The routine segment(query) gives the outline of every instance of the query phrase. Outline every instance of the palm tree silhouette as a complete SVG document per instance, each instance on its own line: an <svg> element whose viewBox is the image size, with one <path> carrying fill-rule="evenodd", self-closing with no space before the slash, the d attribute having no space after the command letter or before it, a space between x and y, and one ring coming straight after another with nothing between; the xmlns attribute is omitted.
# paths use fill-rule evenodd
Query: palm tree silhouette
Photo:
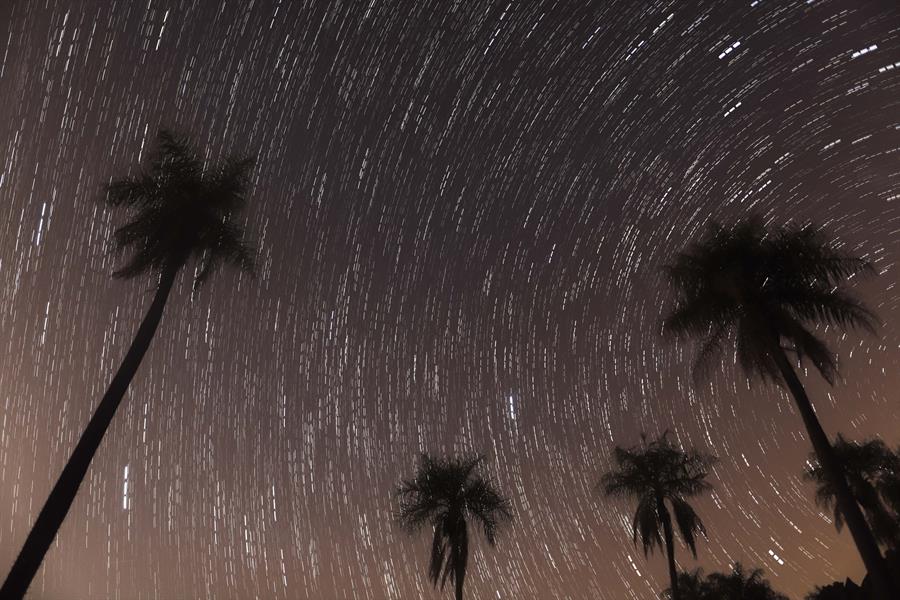
<svg viewBox="0 0 900 600"><path fill-rule="evenodd" d="M414 478L402 480L396 492L400 502L398 520L411 534L427 524L434 530L428 577L436 588L439 582L442 590L450 577L455 582L455 600L462 600L464 582L467 569L469 540L468 520L473 520L480 525L489 544L495 546L498 525L511 519L510 502L498 492L492 481L475 473L476 468L485 460L483 456L436 459L424 453Z"/></svg>
<svg viewBox="0 0 900 600"><path fill-rule="evenodd" d="M155 296L126 355L51 492L0 591L0 598L10 599L23 597L65 517L115 413L149 346L162 316L167 299L179 271L193 257L199 262L194 279L195 290L224 262L252 272L252 249L242 239L242 229L232 220L246 202L253 160L245 158L228 158L218 165L207 167L190 147L187 139L166 131L160 131L156 150L150 161L149 169L135 176L112 181L107 187L106 201L112 208L130 208L130 220L115 231L115 244L124 251L133 251L129 259L114 275L125 279L150 273L156 280Z"/></svg>
<svg viewBox="0 0 900 600"><path fill-rule="evenodd" d="M665 544L673 600L679 600L678 575L674 554L674 530L667 502L671 507L680 536L696 558L695 533L706 534L701 520L687 500L711 489L711 485L706 480L710 468L715 461L715 457L692 449L686 452L672 444L666 432L648 444L645 438L642 445L624 449L617 446L613 452L617 468L603 475L600 484L607 496L634 498L637 504L632 526L634 544L640 537L646 557L657 546L661 547Z"/></svg>
<svg viewBox="0 0 900 600"><path fill-rule="evenodd" d="M882 545L896 547L900 538L900 528L897 515L891 513L883 502L882 494L894 486L900 473L900 459L882 440L872 439L859 443L845 440L839 433L832 448L857 503L864 513L876 539ZM816 501L820 506L833 510L835 526L839 532L844 526L844 516L837 503L835 489L813 453L811 457L812 465L805 471L805 478L817 484Z"/></svg>
<svg viewBox="0 0 900 600"><path fill-rule="evenodd" d="M755 216L727 230L714 223L704 239L692 245L667 268L669 280L681 296L664 324L665 331L678 337L696 337L702 340L694 375L706 372L712 359L724 353L724 346L729 337L734 339L737 361L747 374L787 385L800 412L820 464L834 486L836 496L859 551L884 600L900 596L891 592L894 588L877 545L836 462L834 453L802 384L788 358L788 351L799 361L807 358L830 384L836 375L836 360L824 341L815 335L807 326L821 323L845 329L857 327L873 332L877 321L871 311L842 287L850 276L873 270L866 261L833 247L814 227L768 229Z"/></svg>

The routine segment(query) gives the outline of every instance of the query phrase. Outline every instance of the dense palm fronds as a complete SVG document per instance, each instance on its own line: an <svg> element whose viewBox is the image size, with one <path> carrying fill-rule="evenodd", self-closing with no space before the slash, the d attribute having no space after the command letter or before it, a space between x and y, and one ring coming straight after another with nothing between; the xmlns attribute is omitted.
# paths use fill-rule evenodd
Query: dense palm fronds
<svg viewBox="0 0 900 600"><path fill-rule="evenodd" d="M705 480L716 458L693 449L685 451L674 446L667 433L642 446L627 448L616 447L613 453L617 468L603 475L601 484L607 496L635 498L638 504L633 523L634 541L641 540L646 555L657 546L662 546L660 515L657 510L659 500L670 503L675 514L679 532L686 544L696 557L695 534L705 532L703 524L686 499L711 490L712 486Z"/></svg>
<svg viewBox="0 0 900 600"><path fill-rule="evenodd" d="M241 229L233 220L246 203L254 160L242 157L228 157L219 164L207 167L191 148L187 139L167 131L160 131L157 148L149 162L149 168L135 175L114 180L106 186L106 201L112 207L125 207L131 210L130 220L115 231L115 245L123 251L132 250L131 258L115 274L128 279L148 272L160 273L167 269L179 269L193 255L199 263L194 285L202 285L219 264L233 264L249 272L253 266L253 250L242 237Z"/></svg>
<svg viewBox="0 0 900 600"><path fill-rule="evenodd" d="M675 529L696 558L696 534L706 534L702 521L687 500L710 490L712 486L705 480L716 458L693 449L686 451L674 446L666 432L656 439L631 448L616 447L614 453L615 469L603 475L600 484L606 496L633 498L637 504L632 524L634 544L640 539L646 556L658 546L665 549L669 563L672 588L677 590L673 535ZM670 508L675 517L675 527L673 527Z"/></svg>
<svg viewBox="0 0 900 600"><path fill-rule="evenodd" d="M786 596L773 590L770 583L764 578L762 570L757 568L747 571L740 562L733 564L731 573L712 573L704 579L702 575L702 571L698 569L692 572L681 572L678 576L680 600L788 600ZM660 595L663 600L671 600L673 596L671 587Z"/></svg>
<svg viewBox="0 0 900 600"><path fill-rule="evenodd" d="M436 458L423 454L417 472L413 478L402 480L397 490L400 506L397 519L410 533L428 525L434 529L428 576L434 585L443 588L449 578L454 580L457 599L462 598L462 591L467 569L469 539L468 522L473 521L479 525L490 545L495 545L498 526L511 519L510 502L499 493L491 480L475 473L476 469L484 460L483 456Z"/></svg>
<svg viewBox="0 0 900 600"><path fill-rule="evenodd" d="M893 491L900 486L900 457L879 439L872 439L861 442L846 441L839 433L833 447L835 454L855 498L862 509L878 542L888 546L896 546L900 540L900 521L897 514L887 507L893 505ZM839 532L844 524L844 515L836 501L836 491L813 453L810 458L810 464L805 473L806 479L817 483L816 498L818 505L833 511L835 525Z"/></svg>
<svg viewBox="0 0 900 600"><path fill-rule="evenodd" d="M852 275L872 270L869 263L829 244L818 230L810 226L799 228L767 229L758 218L752 218L729 229L714 224L703 240L692 245L666 268L670 282L679 293L677 304L664 322L664 331L673 336L699 338L702 342L695 365L698 376L706 373L714 360L722 354L729 339L733 340L738 362L748 375L781 381L781 373L770 346L772 336L801 360L808 359L830 383L835 380L836 364L833 354L822 339L811 331L810 326L820 323L846 328L858 327L872 332L877 323L874 314L842 287Z"/></svg>

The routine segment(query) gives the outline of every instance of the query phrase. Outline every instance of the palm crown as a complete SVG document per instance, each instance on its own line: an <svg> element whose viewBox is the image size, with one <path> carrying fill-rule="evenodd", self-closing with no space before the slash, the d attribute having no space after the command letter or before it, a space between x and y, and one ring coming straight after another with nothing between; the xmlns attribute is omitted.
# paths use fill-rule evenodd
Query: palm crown
<svg viewBox="0 0 900 600"><path fill-rule="evenodd" d="M190 147L186 139L164 130L159 133L157 148L150 160L149 168L135 176L115 180L107 185L107 201L110 206L131 208L130 220L115 231L115 242L120 249L133 251L125 265L115 272L116 276L128 278L151 272L178 271L192 256L200 262L194 282L199 287L221 263L234 264L245 270L253 270L252 247L242 239L241 230L232 219L246 204L253 159L229 157L217 165L208 168Z"/></svg>
<svg viewBox="0 0 900 600"><path fill-rule="evenodd" d="M641 446L625 449L617 447L613 453L617 468L601 477L601 485L607 495L632 497L638 502L633 521L633 537L635 544L640 536L645 554L649 554L656 546L664 546L660 531L666 524L662 521L669 517L664 505L666 501L672 506L679 534L696 557L695 533L706 533L703 523L686 499L710 490L711 486L706 480L709 470L715 461L715 457L694 450L684 451L674 446L668 438L668 432L658 438Z"/></svg>
<svg viewBox="0 0 900 600"><path fill-rule="evenodd" d="M482 456L459 458L435 458L423 453L417 473L413 478L403 480L397 491L400 502L398 521L412 532L427 524L432 526L434 531L429 571L429 577L433 584L443 586L451 575L460 589L465 577L468 553L468 541L467 520L472 519L480 525L489 544L495 545L498 526L511 518L510 501L501 495L490 480L475 473L476 468L485 460Z"/></svg>
<svg viewBox="0 0 900 600"><path fill-rule="evenodd" d="M872 269L868 262L844 252L827 243L814 227L767 229L758 218L752 218L730 229L713 224L705 238L680 254L667 271L670 280L680 294L679 300L664 324L665 330L677 336L701 337L702 345L697 359L695 374L700 374L723 349L727 338L735 339L738 363L750 374L778 381L780 371L772 352L772 343L786 343L799 359L808 358L829 382L833 382L836 371L834 356L822 339L810 331L808 324L822 323L843 327L861 327L872 331L876 322L874 315L862 304L842 288L848 277Z"/></svg>

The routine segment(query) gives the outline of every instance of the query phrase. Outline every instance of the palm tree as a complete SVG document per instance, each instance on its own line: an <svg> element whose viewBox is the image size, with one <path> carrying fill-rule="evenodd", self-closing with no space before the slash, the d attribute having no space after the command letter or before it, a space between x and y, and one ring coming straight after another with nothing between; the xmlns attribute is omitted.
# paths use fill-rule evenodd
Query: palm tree
<svg viewBox="0 0 900 600"><path fill-rule="evenodd" d="M692 449L686 452L674 446L665 433L649 443L644 438L643 445L625 449L616 446L614 453L616 469L604 474L600 483L607 496L634 498L637 504L632 526L634 544L640 537L646 557L657 546L661 547L665 544L673 600L680 600L677 571L674 553L674 531L671 515L665 502L670 504L680 536L696 558L695 533L706 534L701 520L687 500L711 489L711 485L706 480L710 468L715 461L715 457Z"/></svg>
<svg viewBox="0 0 900 600"><path fill-rule="evenodd" d="M839 433L833 446L835 455L857 503L862 510L877 541L886 546L896 547L900 538L900 529L897 516L886 507L882 496L894 487L900 472L900 459L882 440L872 439L859 443L845 440ZM816 501L821 506L833 510L835 526L839 532L844 525L844 516L837 504L835 489L813 455L810 459L814 462L806 469L805 478L817 484Z"/></svg>
<svg viewBox="0 0 900 600"><path fill-rule="evenodd" d="M65 517L121 401L149 346L162 316L168 296L180 270L194 257L199 262L194 281L195 291L222 263L229 263L251 272L253 263L251 247L243 241L241 228L233 219L246 203L253 161L245 158L229 158L218 165L207 167L184 138L162 130L158 137L158 146L147 170L135 176L112 181L107 187L106 201L112 208L130 208L130 220L115 231L115 244L124 251L132 251L131 257L114 275L123 279L148 274L155 278L155 296L124 359L51 492L0 591L0 598L10 599L23 597Z"/></svg>
<svg viewBox="0 0 900 600"><path fill-rule="evenodd" d="M694 375L703 374L713 358L723 353L726 341L733 338L737 361L747 374L786 385L794 398L819 461L835 489L835 495L862 558L884 600L898 597L874 538L838 466L830 444L788 356L790 352L799 362L807 358L830 384L836 375L835 357L824 341L809 329L816 324L873 331L877 323L873 314L842 286L850 276L873 270L867 262L832 246L814 227L767 229L758 218L751 218L729 229L713 224L706 237L679 255L667 269L669 278L681 297L664 323L664 330L678 337L697 337L702 340Z"/></svg>
<svg viewBox="0 0 900 600"><path fill-rule="evenodd" d="M424 453L414 478L402 480L396 492L400 502L398 520L408 531L413 532L428 524L434 529L429 571L429 578L436 587L440 581L441 590L450 577L455 582L455 600L462 600L464 582L467 569L469 537L468 521L472 519L480 525L489 544L495 546L498 525L511 519L510 502L498 492L492 481L475 473L476 468L485 460L482 456L436 459Z"/></svg>

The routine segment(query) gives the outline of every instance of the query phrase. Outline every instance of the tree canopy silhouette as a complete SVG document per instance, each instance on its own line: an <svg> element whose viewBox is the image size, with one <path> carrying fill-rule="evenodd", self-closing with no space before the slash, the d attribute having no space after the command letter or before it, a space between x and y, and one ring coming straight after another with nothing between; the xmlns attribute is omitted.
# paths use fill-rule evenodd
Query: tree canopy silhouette
<svg viewBox="0 0 900 600"><path fill-rule="evenodd" d="M898 598L878 546L837 464L830 444L787 354L801 362L808 359L830 384L837 374L835 357L824 340L811 330L818 324L873 332L877 324L874 314L846 289L846 281L854 275L874 271L867 261L837 248L812 226L797 228L768 228L756 216L727 229L715 223L701 240L691 245L667 267L667 274L679 298L664 323L664 331L673 336L698 338L701 343L695 366L696 377L707 373L712 360L726 354L726 343L730 342L738 362L747 374L787 386L801 415L821 466L834 486L837 499L867 569L874 576L882 599Z"/></svg>
<svg viewBox="0 0 900 600"><path fill-rule="evenodd" d="M417 472L413 478L402 480L396 492L400 503L398 521L411 533L427 525L433 527L433 537L429 568L429 577L433 584L443 589L449 578L454 581L456 600L462 600L468 560L469 546L468 521L475 521L481 528L490 546L495 546L498 528L503 522L511 519L510 501L500 494L492 480L476 473L476 469L484 460L483 456L435 458L423 453Z"/></svg>
<svg viewBox="0 0 900 600"><path fill-rule="evenodd" d="M760 569L747 570L739 561L733 565L730 573L712 573L704 579L700 568L690 572L682 572L678 574L680 600L789 600L786 596L772 589L771 585L764 577L764 572ZM659 596L664 600L673 600L672 589L668 588Z"/></svg>
<svg viewBox="0 0 900 600"><path fill-rule="evenodd" d="M0 599L17 599L23 597L67 514L95 454L131 381L136 373L161 320L164 308L177 275L193 256L199 263L193 279L195 291L221 264L233 264L246 271L253 271L253 250L244 240L242 228L233 220L247 202L253 159L231 157L218 164L206 166L186 138L161 130L147 169L134 176L114 180L106 186L106 203L113 209L125 208L129 213L129 220L115 231L114 242L118 248L131 254L123 266L114 273L118 277L129 278L147 274L154 278L157 292L125 357L52 490L0 591Z"/></svg>
<svg viewBox="0 0 900 600"><path fill-rule="evenodd" d="M648 443L645 438L642 445L624 449L617 446L614 451L615 468L602 476L600 484L606 496L631 498L637 502L632 526L634 544L640 539L646 556L657 546L665 548L669 568L670 584L674 600L680 600L674 551L674 530L668 504L671 508L680 537L696 557L696 533L706 534L703 523L687 500L710 490L712 486L705 480L716 458L693 449L685 451L675 446L666 433Z"/></svg>
<svg viewBox="0 0 900 600"><path fill-rule="evenodd" d="M837 460L846 478L856 502L862 509L877 541L884 546L897 547L900 531L900 522L897 515L888 508L892 499L892 491L898 487L900 476L900 458L882 440L872 439L861 442L848 441L839 433L833 446ZM836 489L812 453L811 464L805 471L805 479L817 483L816 498L818 505L833 511L835 526L839 532L844 526L844 516L836 501Z"/></svg>

